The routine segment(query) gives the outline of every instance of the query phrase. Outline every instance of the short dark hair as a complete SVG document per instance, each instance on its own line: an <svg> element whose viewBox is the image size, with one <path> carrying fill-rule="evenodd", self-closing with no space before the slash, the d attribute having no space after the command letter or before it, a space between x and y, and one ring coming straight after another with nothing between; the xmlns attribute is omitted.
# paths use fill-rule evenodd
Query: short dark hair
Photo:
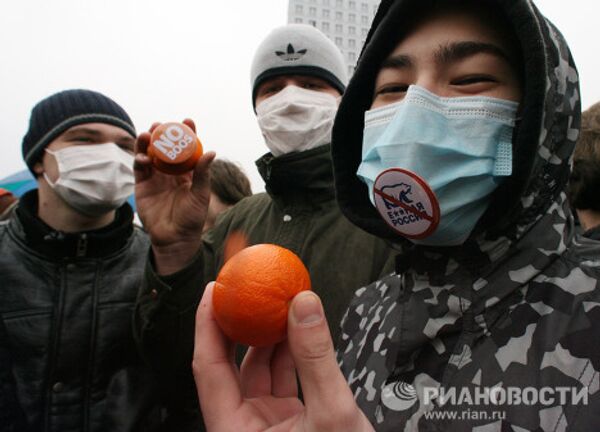
<svg viewBox="0 0 600 432"><path fill-rule="evenodd" d="M225 204L230 205L234 205L243 198L252 195L252 192L249 180L240 167L234 163L223 159L216 159L211 165L210 171L211 173L211 191Z"/></svg>
<svg viewBox="0 0 600 432"><path fill-rule="evenodd" d="M600 195L598 191L600 190L600 101L582 113L582 123L580 136L576 145L573 158L573 168L571 173L568 191L570 203L575 209L600 211Z"/></svg>

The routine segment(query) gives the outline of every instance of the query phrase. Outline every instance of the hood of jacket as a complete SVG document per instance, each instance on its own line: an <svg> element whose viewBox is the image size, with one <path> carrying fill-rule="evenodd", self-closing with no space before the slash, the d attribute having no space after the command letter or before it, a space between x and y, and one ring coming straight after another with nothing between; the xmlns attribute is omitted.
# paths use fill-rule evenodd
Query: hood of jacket
<svg viewBox="0 0 600 432"><path fill-rule="evenodd" d="M468 240L460 247L434 249L436 253L476 255L478 251L489 250L489 243L504 240L504 248L519 241L541 219L559 207L564 207L565 196L564 192L570 170L570 157L579 134L580 108L579 79L571 54L561 34L538 10L530 0L491 0L496 2L505 13L519 42L524 60L523 97L520 108L522 114L513 137L513 173L495 192L488 208ZM353 223L371 233L411 248L410 243L387 226L369 200L367 187L356 175L361 160L364 114L370 107L379 66L405 35L398 29L409 28L417 13L434 5L437 0L383 0L376 15L355 73L342 100L334 126L332 149L337 198L342 211ZM568 209L559 222L555 217L552 223L557 231L566 234L567 230L555 227L557 223L565 224L571 219ZM555 246L567 240L562 235L555 238ZM435 248L416 247L430 251Z"/></svg>

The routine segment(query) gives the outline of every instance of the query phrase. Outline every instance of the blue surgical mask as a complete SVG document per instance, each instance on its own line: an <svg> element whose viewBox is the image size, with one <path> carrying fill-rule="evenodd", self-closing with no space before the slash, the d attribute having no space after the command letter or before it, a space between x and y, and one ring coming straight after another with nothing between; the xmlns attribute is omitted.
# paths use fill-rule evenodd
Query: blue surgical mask
<svg viewBox="0 0 600 432"><path fill-rule="evenodd" d="M466 97L442 98L418 86L410 86L404 99L400 102L366 112L361 163L356 174L368 185L371 200L382 216L398 233L407 237L414 243L435 246L461 245L466 240L489 205L491 195L504 178L512 174L512 139L518 103L490 97ZM417 215L436 221L426 230L419 227L420 235L415 237L410 227ZM379 196L382 189L389 194L381 196L395 198L395 202L383 201ZM421 213L413 212L411 208L417 209L416 202Z"/></svg>

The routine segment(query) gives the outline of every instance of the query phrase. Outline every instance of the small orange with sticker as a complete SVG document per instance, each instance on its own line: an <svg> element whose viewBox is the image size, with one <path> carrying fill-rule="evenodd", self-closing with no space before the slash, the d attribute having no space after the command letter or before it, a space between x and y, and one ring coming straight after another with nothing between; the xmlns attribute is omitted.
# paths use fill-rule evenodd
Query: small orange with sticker
<svg viewBox="0 0 600 432"><path fill-rule="evenodd" d="M193 169L203 152L203 148L199 139L191 128L184 124L175 122L170 122L159 125L152 133L148 150L148 154L152 159L153 165L159 170L167 174L177 175L182 174Z"/></svg>

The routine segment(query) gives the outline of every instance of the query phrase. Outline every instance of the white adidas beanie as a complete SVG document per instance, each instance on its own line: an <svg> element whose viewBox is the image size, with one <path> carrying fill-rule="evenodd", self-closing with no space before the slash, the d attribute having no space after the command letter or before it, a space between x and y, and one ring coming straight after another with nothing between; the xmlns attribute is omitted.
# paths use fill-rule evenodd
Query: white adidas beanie
<svg viewBox="0 0 600 432"><path fill-rule="evenodd" d="M251 70L252 99L254 104L258 87L267 79L281 75L304 75L315 76L326 81L341 93L345 90L348 80L345 63L342 54L335 44L320 31L311 25L301 24L291 24L274 29L258 47L253 60Z"/></svg>

